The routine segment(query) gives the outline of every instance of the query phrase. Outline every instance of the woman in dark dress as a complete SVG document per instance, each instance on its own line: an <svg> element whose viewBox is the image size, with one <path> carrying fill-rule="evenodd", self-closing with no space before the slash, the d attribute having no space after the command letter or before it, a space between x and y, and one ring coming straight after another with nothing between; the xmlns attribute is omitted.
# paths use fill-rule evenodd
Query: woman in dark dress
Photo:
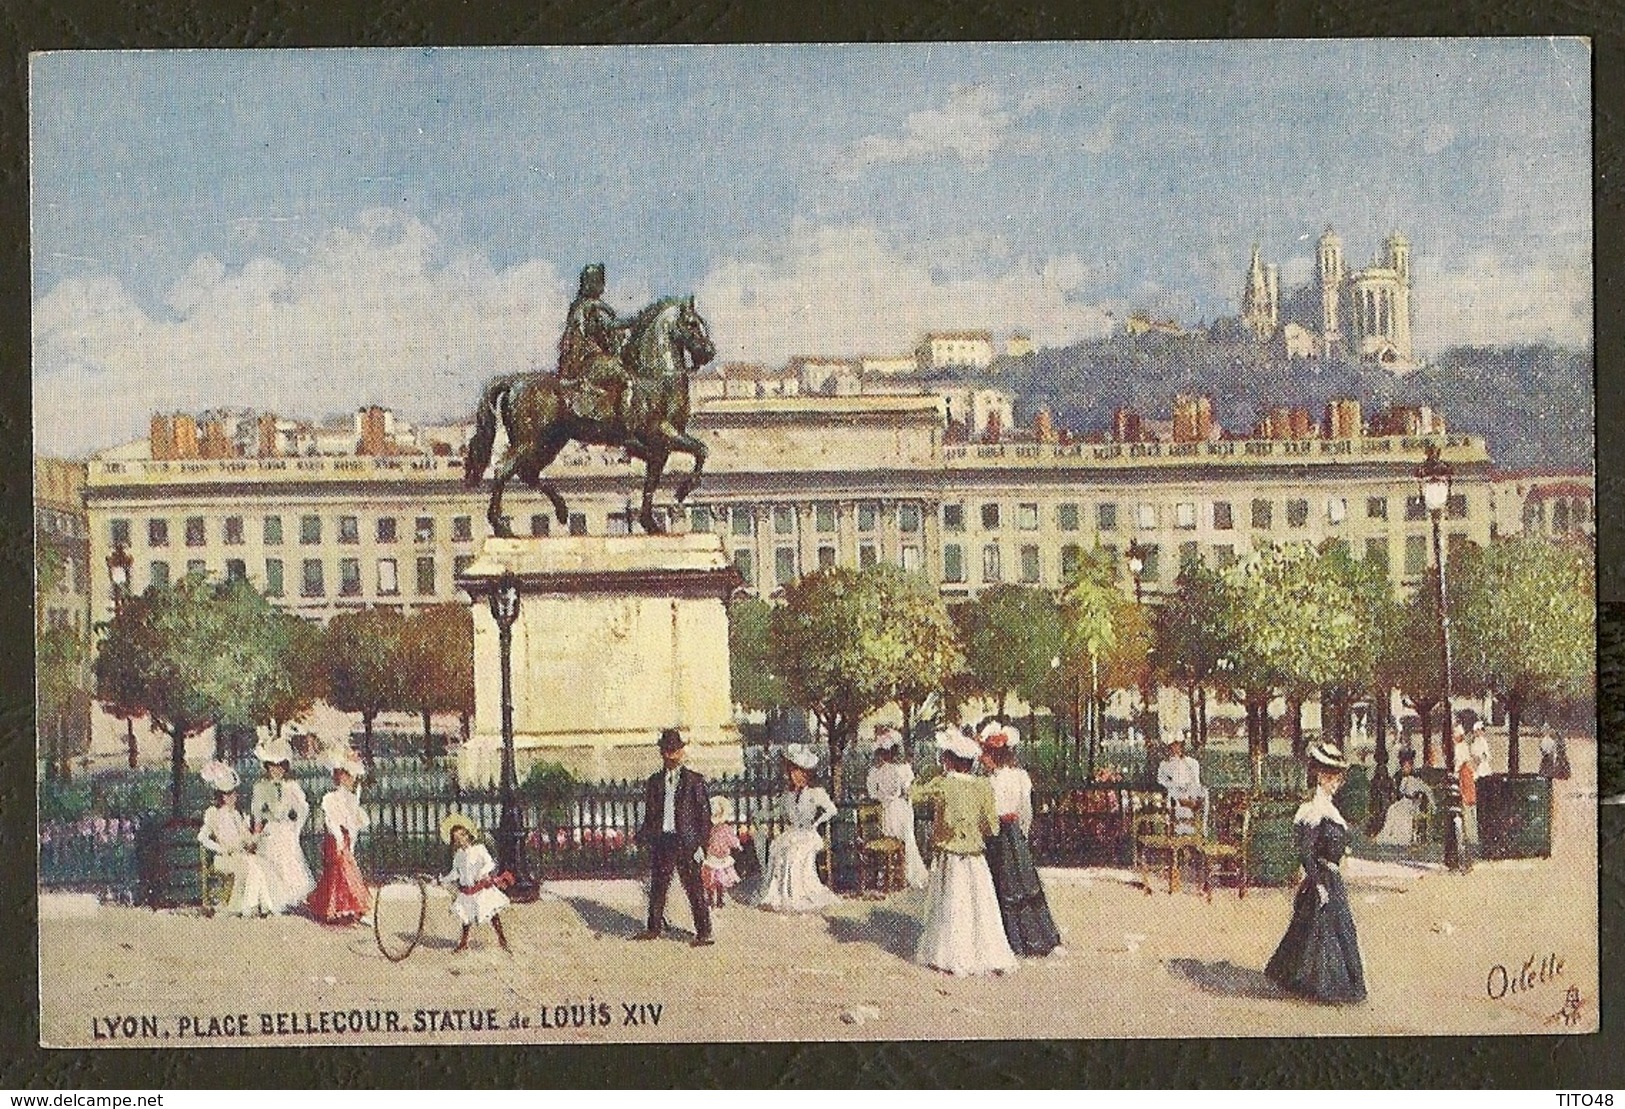
<svg viewBox="0 0 1625 1109"><path fill-rule="evenodd" d="M1310 769L1315 781L1315 796L1299 808L1295 818L1295 837L1305 877L1295 897L1292 920L1286 933L1266 967L1266 976L1289 993L1319 1002L1336 1004L1363 1001L1367 995L1356 933L1346 889L1339 867L1350 840L1349 826L1331 799L1346 779L1347 762L1340 749L1325 743L1314 744L1308 752Z"/></svg>
<svg viewBox="0 0 1625 1109"><path fill-rule="evenodd" d="M984 728L978 740L982 747L982 761L991 782L1000 821L997 834L986 839L986 857L992 875L1006 938L1016 955L1026 957L1039 957L1065 953L1027 842L1033 815L1031 777L1017 765L1015 747L1019 742L1019 731L1008 725L993 724Z"/></svg>

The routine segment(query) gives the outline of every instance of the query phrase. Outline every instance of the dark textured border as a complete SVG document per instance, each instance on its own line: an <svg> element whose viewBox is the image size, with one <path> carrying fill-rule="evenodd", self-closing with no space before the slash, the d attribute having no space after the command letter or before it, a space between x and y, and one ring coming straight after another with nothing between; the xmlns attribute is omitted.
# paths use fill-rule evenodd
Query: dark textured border
<svg viewBox="0 0 1625 1109"><path fill-rule="evenodd" d="M1620 405L1621 317L1621 118L1625 113L1625 14L1618 3L1581 0L1562 5L1310 4L1265 0L1096 3L1072 6L957 0L921 3L746 5L724 0L565 0L548 4L438 0L290 4L236 0L153 0L127 5L98 0L23 0L6 6L7 79L0 103L4 188L0 193L0 291L9 310L0 315L0 458L6 495L0 510L0 555L15 593L0 613L0 801L0 933L12 938L0 956L6 986L0 1006L0 1088L195 1088L639 1086L799 1087L900 1085L977 1087L1318 1086L1605 1088L1625 1086L1625 1055L1615 1047L1625 1015L1625 809L1606 808L1601 819L1602 1037L1320 1041L1032 1042L971 1044L643 1046L407 1049L229 1049L202 1051L44 1052L37 1047L33 829L30 625L25 591L30 581L26 56L29 50L79 48L265 47L653 41L758 41L1563 34L1594 35L1597 119L1599 431L1600 592L1615 597L1623 582L1616 531L1625 505L1617 453L1625 438L1625 406ZM1604 622L1619 627L1622 614L1610 608Z"/></svg>

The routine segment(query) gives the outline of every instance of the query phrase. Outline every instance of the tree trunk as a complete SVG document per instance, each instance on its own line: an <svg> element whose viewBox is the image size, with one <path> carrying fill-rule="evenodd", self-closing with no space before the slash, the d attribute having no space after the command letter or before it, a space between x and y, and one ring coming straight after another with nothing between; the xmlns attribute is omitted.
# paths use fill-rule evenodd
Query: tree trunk
<svg viewBox="0 0 1625 1109"><path fill-rule="evenodd" d="M1207 699L1205 686L1199 686L1197 690L1198 698L1198 733L1195 738L1198 751L1206 749L1209 736L1209 723L1207 707Z"/></svg>
<svg viewBox="0 0 1625 1109"><path fill-rule="evenodd" d="M1189 733L1189 745L1191 755L1199 752L1201 748L1200 744L1198 720L1198 687L1193 684L1187 692L1188 705Z"/></svg>
<svg viewBox="0 0 1625 1109"><path fill-rule="evenodd" d="M214 726L214 757L220 761L228 761L227 740L220 722L217 721Z"/></svg>
<svg viewBox="0 0 1625 1109"><path fill-rule="evenodd" d="M1084 757L1083 744L1083 703L1081 697L1075 696L1072 701L1072 762L1075 767L1082 762Z"/></svg>
<svg viewBox="0 0 1625 1109"><path fill-rule="evenodd" d="M471 714L467 711L460 712L460 739L462 744L465 745L469 742L471 723Z"/></svg>
<svg viewBox="0 0 1625 1109"><path fill-rule="evenodd" d="M185 732L177 727L171 730L171 817L177 821L183 818L184 780L186 771L185 752Z"/></svg>
<svg viewBox="0 0 1625 1109"><path fill-rule="evenodd" d="M1246 728L1251 782L1254 792L1261 792L1263 788L1263 764L1268 752L1269 738L1267 697L1249 693L1244 699L1247 721Z"/></svg>
<svg viewBox="0 0 1625 1109"><path fill-rule="evenodd" d="M365 764L369 769L374 765L373 742L373 723L376 712L362 712L363 733L362 756Z"/></svg>
<svg viewBox="0 0 1625 1109"><path fill-rule="evenodd" d="M1292 751L1295 758L1303 758L1306 751L1306 743L1303 732L1303 701L1301 696L1292 695L1287 698L1287 710L1291 725Z"/></svg>
<svg viewBox="0 0 1625 1109"><path fill-rule="evenodd" d="M900 703L903 720L903 728L902 732L904 743L905 756L912 757L912 736L914 725L914 717L915 709L912 701L905 700Z"/></svg>
<svg viewBox="0 0 1625 1109"><path fill-rule="evenodd" d="M1506 708L1508 727L1508 774L1518 774L1520 770L1519 736L1523 705L1523 698L1515 693L1502 698Z"/></svg>
<svg viewBox="0 0 1625 1109"><path fill-rule="evenodd" d="M1422 759L1422 766L1433 767L1435 763L1434 747L1431 716L1436 702L1418 700L1413 703L1418 715L1423 744Z"/></svg>
<svg viewBox="0 0 1625 1109"><path fill-rule="evenodd" d="M999 697L997 714L1002 719L1005 717L1008 694L1008 690L1000 693Z"/></svg>
<svg viewBox="0 0 1625 1109"><path fill-rule="evenodd" d="M421 713L424 732L424 742L422 759L425 766L432 764L434 754L431 713L425 708Z"/></svg>

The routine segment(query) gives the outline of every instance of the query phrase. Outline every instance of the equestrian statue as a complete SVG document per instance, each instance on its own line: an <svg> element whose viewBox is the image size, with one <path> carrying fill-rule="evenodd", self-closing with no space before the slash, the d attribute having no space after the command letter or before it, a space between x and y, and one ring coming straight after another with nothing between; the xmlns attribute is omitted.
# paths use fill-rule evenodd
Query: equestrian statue
<svg viewBox="0 0 1625 1109"><path fill-rule="evenodd" d="M693 456L694 466L675 486L676 499L683 502L700 481L707 452L703 443L688 433L690 372L714 359L715 349L692 297L664 297L633 316L620 318L604 300L605 269L597 263L585 267L560 342L556 373L525 373L496 378L485 387L464 461L464 484L477 488L491 460L498 420L507 431L508 447L495 468L487 516L496 537L514 536L500 506L505 485L516 475L547 496L561 525L568 522L567 506L558 489L541 474L569 441L620 448L645 463L640 522L646 534L664 531L652 504L670 454L680 452Z"/></svg>

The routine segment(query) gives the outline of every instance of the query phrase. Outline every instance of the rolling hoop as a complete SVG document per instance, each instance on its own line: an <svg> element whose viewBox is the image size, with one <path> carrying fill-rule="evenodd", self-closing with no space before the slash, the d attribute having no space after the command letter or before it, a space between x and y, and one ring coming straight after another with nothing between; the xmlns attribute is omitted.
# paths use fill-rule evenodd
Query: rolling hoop
<svg viewBox="0 0 1625 1109"><path fill-rule="evenodd" d="M385 945L382 906L384 900L382 896L384 890L392 885L401 885L405 882L381 883L374 892L372 917L375 942L381 954L391 963L399 963L409 957L422 940L425 928L428 904L427 882L421 877L416 879L418 913L413 937L403 950L392 951Z"/></svg>

